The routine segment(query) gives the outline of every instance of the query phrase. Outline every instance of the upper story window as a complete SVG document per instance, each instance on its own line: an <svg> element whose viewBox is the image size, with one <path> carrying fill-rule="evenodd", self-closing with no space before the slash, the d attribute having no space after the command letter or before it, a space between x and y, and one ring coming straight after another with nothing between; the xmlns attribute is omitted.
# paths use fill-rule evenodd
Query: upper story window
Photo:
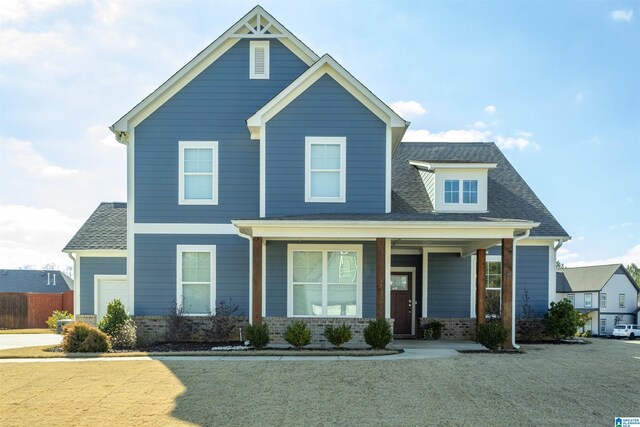
<svg viewBox="0 0 640 427"><path fill-rule="evenodd" d="M444 187L445 204L455 204L459 203L459 180L445 180Z"/></svg>
<svg viewBox="0 0 640 427"><path fill-rule="evenodd" d="M619 308L624 308L625 306L625 294L619 294Z"/></svg>
<svg viewBox="0 0 640 427"><path fill-rule="evenodd" d="M461 203L464 204L478 204L478 180L456 180L448 179L444 181L444 203L448 205ZM460 198L460 188L462 188L462 198Z"/></svg>
<svg viewBox="0 0 640 427"><path fill-rule="evenodd" d="M213 310L215 298L215 260L216 246L194 245L177 245L177 300L184 314L193 315L207 315Z"/></svg>
<svg viewBox="0 0 640 427"><path fill-rule="evenodd" d="M600 296L600 308L607 308L607 294L605 293L601 293Z"/></svg>
<svg viewBox="0 0 640 427"><path fill-rule="evenodd" d="M463 180L463 204L478 204L478 180Z"/></svg>
<svg viewBox="0 0 640 427"><path fill-rule="evenodd" d="M305 137L305 202L345 202L346 198L346 137Z"/></svg>
<svg viewBox="0 0 640 427"><path fill-rule="evenodd" d="M592 307L592 294L590 293L585 293L584 298L584 306L585 308L589 308Z"/></svg>
<svg viewBox="0 0 640 427"><path fill-rule="evenodd" d="M218 201L218 143L215 141L179 141L179 204L188 205L216 205Z"/></svg>
<svg viewBox="0 0 640 427"><path fill-rule="evenodd" d="M569 294L568 293L567 298L571 304L571 305L575 307L575 295L573 294Z"/></svg>
<svg viewBox="0 0 640 427"><path fill-rule="evenodd" d="M270 64L269 57L269 41L250 41L250 68L249 75L250 79L269 79Z"/></svg>

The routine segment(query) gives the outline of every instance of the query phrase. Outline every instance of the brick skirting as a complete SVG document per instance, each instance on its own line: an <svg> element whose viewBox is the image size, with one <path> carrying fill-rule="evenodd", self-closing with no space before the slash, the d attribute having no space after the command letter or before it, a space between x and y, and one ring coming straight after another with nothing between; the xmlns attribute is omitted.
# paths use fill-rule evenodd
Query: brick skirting
<svg viewBox="0 0 640 427"><path fill-rule="evenodd" d="M262 322L268 325L270 339L272 343L286 343L283 337L288 325L297 320L304 322L312 333L312 343L323 343L327 341L324 335L324 330L327 325L331 325L338 326L344 324L351 325L351 329L353 336L351 343L364 343L363 330L373 318L324 318L310 317L298 318L276 317L264 317ZM393 330L393 319L387 319L391 326L391 330Z"/></svg>
<svg viewBox="0 0 640 427"><path fill-rule="evenodd" d="M147 340L158 341L163 341L167 340L167 328L168 316L131 316L137 328L138 336ZM205 341L204 331L209 327L209 322L208 317L200 316L185 316L191 334L184 341ZM237 326L230 336L230 341L238 341L240 338L240 327L246 326L247 322L247 317L237 317Z"/></svg>
<svg viewBox="0 0 640 427"><path fill-rule="evenodd" d="M96 315L87 315L77 314L73 317L75 317L75 321L87 323L96 327L97 321Z"/></svg>
<svg viewBox="0 0 640 427"><path fill-rule="evenodd" d="M430 321L436 320L441 322L445 325L442 331L442 339L447 340L473 340L475 337L475 332L476 318L431 317L426 318L420 318L419 323L420 327L426 324Z"/></svg>

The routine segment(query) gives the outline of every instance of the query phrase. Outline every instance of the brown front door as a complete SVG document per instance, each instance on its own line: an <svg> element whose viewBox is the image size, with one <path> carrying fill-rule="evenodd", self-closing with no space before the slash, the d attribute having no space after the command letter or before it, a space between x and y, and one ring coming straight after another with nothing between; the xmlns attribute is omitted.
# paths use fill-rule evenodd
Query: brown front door
<svg viewBox="0 0 640 427"><path fill-rule="evenodd" d="M411 273L403 273L395 272L391 274L391 316L394 320L394 335L410 335L412 332L412 277Z"/></svg>

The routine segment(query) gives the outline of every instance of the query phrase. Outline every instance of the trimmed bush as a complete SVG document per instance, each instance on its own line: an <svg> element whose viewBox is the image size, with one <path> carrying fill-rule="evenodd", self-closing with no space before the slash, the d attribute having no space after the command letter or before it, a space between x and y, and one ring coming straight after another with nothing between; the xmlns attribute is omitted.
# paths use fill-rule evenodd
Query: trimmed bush
<svg viewBox="0 0 640 427"><path fill-rule="evenodd" d="M382 318L370 321L363 331L363 335L366 343L374 349L385 349L391 340L392 338L391 326L387 320Z"/></svg>
<svg viewBox="0 0 640 427"><path fill-rule="evenodd" d="M107 304L107 311L105 315L98 323L98 328L102 331L112 336L116 329L123 325L131 319L126 310L123 303L119 299L115 299Z"/></svg>
<svg viewBox="0 0 640 427"><path fill-rule="evenodd" d="M352 335L351 326L343 323L342 325L335 327L331 325L327 325L325 328L324 335L330 343L339 348L343 344L347 343L352 339Z"/></svg>
<svg viewBox="0 0 640 427"><path fill-rule="evenodd" d="M109 349L109 338L107 334L92 326L86 323L80 322L72 322L64 328L63 351L72 353L79 352L107 352Z"/></svg>
<svg viewBox="0 0 640 427"><path fill-rule="evenodd" d="M111 344L112 348L117 349L131 349L137 347L137 329L132 319L128 319L124 324L117 327L116 328L111 335Z"/></svg>
<svg viewBox="0 0 640 427"><path fill-rule="evenodd" d="M545 315L545 322L548 333L554 338L557 339L571 338L576 334L578 326L580 322L580 313L576 310L568 299L564 299L559 302L551 302L549 310Z"/></svg>
<svg viewBox="0 0 640 427"><path fill-rule="evenodd" d="M55 310L46 322L47 326L53 331L57 331L57 321L60 320L69 319L73 319L73 315L70 313L66 311L61 311Z"/></svg>
<svg viewBox="0 0 640 427"><path fill-rule="evenodd" d="M270 340L269 335L268 324L260 324L258 325L248 325L245 330L247 339L252 347L256 349L261 349L267 346Z"/></svg>
<svg viewBox="0 0 640 427"><path fill-rule="evenodd" d="M229 342L232 331L237 328L238 319L235 314L239 311L239 306L230 302L228 303L223 300L218 303L215 312L211 312L208 316L209 327L204 329L204 334L207 341L216 342Z"/></svg>
<svg viewBox="0 0 640 427"><path fill-rule="evenodd" d="M504 341L508 338L510 331L503 326L500 321L495 320L491 320L476 327L476 340L491 351L495 351L501 348Z"/></svg>
<svg viewBox="0 0 640 427"><path fill-rule="evenodd" d="M285 331L284 338L288 343L297 348L303 347L307 345L311 342L312 334L305 323L302 321L295 321L289 325Z"/></svg>

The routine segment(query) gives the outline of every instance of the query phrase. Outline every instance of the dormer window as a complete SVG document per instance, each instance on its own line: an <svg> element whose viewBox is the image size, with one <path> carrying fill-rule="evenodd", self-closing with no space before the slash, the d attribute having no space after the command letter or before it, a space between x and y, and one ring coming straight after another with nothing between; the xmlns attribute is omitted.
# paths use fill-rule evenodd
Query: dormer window
<svg viewBox="0 0 640 427"><path fill-rule="evenodd" d="M269 79L269 41L250 41L250 79Z"/></svg>
<svg viewBox="0 0 640 427"><path fill-rule="evenodd" d="M488 200L488 170L496 168L497 163L442 162L411 161L409 163L417 168L419 172L435 211L440 212L487 212Z"/></svg>

